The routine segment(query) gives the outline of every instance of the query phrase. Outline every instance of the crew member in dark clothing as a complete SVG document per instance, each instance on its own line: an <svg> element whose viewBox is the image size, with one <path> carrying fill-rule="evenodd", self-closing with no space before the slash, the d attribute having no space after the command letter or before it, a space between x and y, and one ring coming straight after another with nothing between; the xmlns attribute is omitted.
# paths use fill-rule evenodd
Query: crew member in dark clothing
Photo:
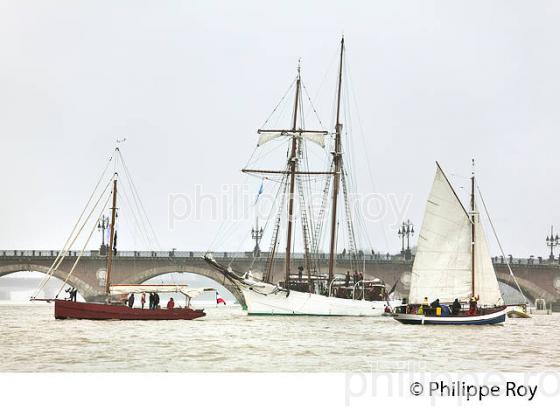
<svg viewBox="0 0 560 410"><path fill-rule="evenodd" d="M131 308L132 308L134 304L135 298L133 293L132 292L129 296L128 301L128 307Z"/></svg>
<svg viewBox="0 0 560 410"><path fill-rule="evenodd" d="M64 291L66 292L70 295L69 296L68 300L75 302L76 302L77 294L77 289L76 289L73 287L69 288Z"/></svg>
<svg viewBox="0 0 560 410"><path fill-rule="evenodd" d="M478 297L473 296L473 297L470 298L469 305L469 315L476 315L477 311L477 305Z"/></svg>
<svg viewBox="0 0 560 410"><path fill-rule="evenodd" d="M439 299L439 298L435 300L430 304L431 308L435 308L433 309L440 307L441 309L441 305Z"/></svg>
<svg viewBox="0 0 560 410"><path fill-rule="evenodd" d="M452 314L454 315L458 315L460 312L461 308L461 304L458 300L456 297L452 305Z"/></svg>
<svg viewBox="0 0 560 410"><path fill-rule="evenodd" d="M149 308L151 311L154 307L154 296L153 292L150 292L149 297Z"/></svg>
<svg viewBox="0 0 560 410"><path fill-rule="evenodd" d="M160 298L158 294L159 293L154 293L154 309L158 309L159 308Z"/></svg>
<svg viewBox="0 0 560 410"><path fill-rule="evenodd" d="M350 271L347 271L345 279L345 286L348 287L350 282Z"/></svg>

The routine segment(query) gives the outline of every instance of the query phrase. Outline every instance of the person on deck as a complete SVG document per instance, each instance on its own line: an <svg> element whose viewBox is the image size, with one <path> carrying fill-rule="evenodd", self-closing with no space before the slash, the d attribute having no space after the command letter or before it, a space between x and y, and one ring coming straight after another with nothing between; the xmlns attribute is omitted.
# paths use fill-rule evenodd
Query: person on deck
<svg viewBox="0 0 560 410"><path fill-rule="evenodd" d="M73 288L75 287L71 287L65 290L69 295L68 300L73 301L71 302L76 302L77 294L77 289Z"/></svg>
<svg viewBox="0 0 560 410"><path fill-rule="evenodd" d="M133 293L132 292L129 296L128 301L128 307L131 308L132 308L134 304L135 298Z"/></svg>
<svg viewBox="0 0 560 410"><path fill-rule="evenodd" d="M459 315L461 308L461 304L456 297L452 305L452 314L456 316Z"/></svg>
<svg viewBox="0 0 560 410"><path fill-rule="evenodd" d="M172 298L170 298L167 304L167 309L170 310L174 308L174 299Z"/></svg>
<svg viewBox="0 0 560 410"><path fill-rule="evenodd" d="M477 305L478 297L473 296L470 298L469 305L469 313L467 314L471 315L469 316L476 315L477 311Z"/></svg>
<svg viewBox="0 0 560 410"><path fill-rule="evenodd" d="M141 308L144 309L144 307L146 300L146 296L145 292L142 292L141 297Z"/></svg>
<svg viewBox="0 0 560 410"><path fill-rule="evenodd" d="M418 309L417 313L420 314L424 314L425 309L430 307L430 305L427 297L424 297L424 299L421 306Z"/></svg>
<svg viewBox="0 0 560 410"><path fill-rule="evenodd" d="M154 293L154 309L159 309L160 298L158 293Z"/></svg>
<svg viewBox="0 0 560 410"><path fill-rule="evenodd" d="M350 271L347 271L345 279L345 286L348 287L349 287L350 279Z"/></svg>
<svg viewBox="0 0 560 410"><path fill-rule="evenodd" d="M150 292L149 297L149 310L153 310L154 308L154 293L152 292Z"/></svg>
<svg viewBox="0 0 560 410"><path fill-rule="evenodd" d="M440 303L439 298L435 300L430 304L430 307L435 309L439 307L441 308L441 304Z"/></svg>

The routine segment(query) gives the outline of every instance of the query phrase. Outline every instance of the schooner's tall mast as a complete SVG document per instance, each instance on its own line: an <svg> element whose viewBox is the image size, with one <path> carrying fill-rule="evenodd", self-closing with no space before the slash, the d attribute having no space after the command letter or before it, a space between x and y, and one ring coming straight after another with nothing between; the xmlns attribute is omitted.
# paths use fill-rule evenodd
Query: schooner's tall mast
<svg viewBox="0 0 560 410"><path fill-rule="evenodd" d="M289 186L288 209L287 234L285 262L285 285L286 289L289 289L291 256L292 238L293 214L294 210L295 174L296 176L297 158L297 139L296 135L297 127L299 105L301 81L300 67L298 64L298 71L296 83L292 128L292 136L291 151L289 161Z"/></svg>
<svg viewBox="0 0 560 410"><path fill-rule="evenodd" d="M342 37L341 44L340 59L337 94L337 106L335 132L335 150L333 154L334 168L332 202L331 227L330 247L329 256L328 272L329 276L329 285L334 278L334 265L335 261L337 234L336 236L337 224L337 204L341 172L342 147L341 140L342 125L340 122L341 92L342 86L343 58L344 54L344 37Z"/></svg>
<svg viewBox="0 0 560 410"><path fill-rule="evenodd" d="M112 266L112 262L115 233L116 211L117 185L117 175L115 172L113 181L112 204L112 212L110 230L109 246L108 250L107 261L107 268L105 290L108 297L110 293L110 289Z"/></svg>
<svg viewBox="0 0 560 410"><path fill-rule="evenodd" d="M298 63L293 114L291 128L289 129L258 129L257 133L265 137L263 144L273 139L286 136L289 136L291 144L288 160L287 167L282 170L256 169L243 168L241 172L252 174L277 174L286 176L285 187L285 191L288 195L287 224L287 235L285 259L285 287L289 289L292 248L293 246L294 214L295 210L294 197L296 188L297 176L304 175L332 175L333 172L301 170L298 167L298 159L301 154L301 145L304 139L308 138L317 141L316 137L321 137L329 133L323 130L304 130L301 125L298 127L298 122L301 124L301 119L303 115L301 69ZM276 232L273 236L273 244L267 262L267 270L265 278L270 279L270 271L276 251ZM304 234L304 242L306 242L306 229L305 224L306 218L302 217L303 230ZM311 271L308 267L308 278L310 284L311 282ZM279 218L274 230L278 232L279 222ZM306 244L306 259L308 248ZM303 191L299 194L303 195Z"/></svg>
<svg viewBox="0 0 560 410"><path fill-rule="evenodd" d="M475 241L475 228L476 224L475 203L475 183L474 162L474 158L472 161L471 190L471 196L470 200L471 210L471 289L472 297L475 297Z"/></svg>

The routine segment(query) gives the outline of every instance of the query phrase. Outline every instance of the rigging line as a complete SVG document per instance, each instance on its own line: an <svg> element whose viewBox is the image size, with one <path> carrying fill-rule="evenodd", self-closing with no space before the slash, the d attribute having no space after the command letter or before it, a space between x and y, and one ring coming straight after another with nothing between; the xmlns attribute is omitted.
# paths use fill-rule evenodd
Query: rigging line
<svg viewBox="0 0 560 410"><path fill-rule="evenodd" d="M274 114L278 108L282 103L285 99L293 87L296 82L297 78L294 78L294 79L286 91L281 99L278 103L274 108L270 114L260 128L263 130L270 119Z"/></svg>
<svg viewBox="0 0 560 410"><path fill-rule="evenodd" d="M153 250L157 247L154 240L150 238L150 233L143 218L141 211L138 206L136 200L135 202L131 201L129 196L127 192L126 185L123 183L120 191L119 192L118 196L126 200L126 206L127 204L131 215L137 231L141 235L147 250ZM131 195L135 201L135 198L131 188ZM122 191L123 196L119 195ZM130 186L130 181L128 181L128 182ZM136 203L136 209L134 208ZM126 171L125 174L126 177Z"/></svg>
<svg viewBox="0 0 560 410"><path fill-rule="evenodd" d="M132 188L132 193L135 198L140 205L140 209L144 216L147 223L149 227L156 246L158 250L162 250L158 239L144 206L141 198L139 195L131 175L121 153L119 149L119 155L121 159L125 173L127 177Z"/></svg>
<svg viewBox="0 0 560 410"><path fill-rule="evenodd" d="M235 206L232 193L231 197L232 197L231 201L227 201L227 209L224 210L225 213L219 226L215 236L206 252L210 252L216 247L226 242L229 238L230 233L236 225L240 223L237 218L233 218L233 210ZM242 187L246 185L250 175L245 175L241 184ZM222 188L222 194L224 193L223 186ZM230 215L232 216L230 219Z"/></svg>
<svg viewBox="0 0 560 410"><path fill-rule="evenodd" d="M284 141L280 140L279 143L274 145L272 141L273 144L267 152L264 152L256 158L254 163L256 163L256 161L260 161L274 153L280 148L284 148L286 144L286 143L290 140L286 139ZM248 164L243 168L249 168L250 163L246 163Z"/></svg>
<svg viewBox="0 0 560 410"><path fill-rule="evenodd" d="M97 181L97 182L77 220L65 242L62 249L65 250L70 240L75 233L75 231L80 222L89 206L105 175L110 164L113 159L114 152L112 152L104 168ZM39 285L40 289L44 286L44 282L48 281L49 275L47 271L47 274L42 280ZM53 265L62 257L62 253L59 253L55 259Z"/></svg>
<svg viewBox="0 0 560 410"><path fill-rule="evenodd" d="M321 127L321 129L325 129L325 127L322 122L318 113L315 107L307 90L307 88L303 82L302 83L302 87L308 100L313 112L314 112L319 123Z"/></svg>
<svg viewBox="0 0 560 410"><path fill-rule="evenodd" d="M311 243L311 249L310 253L314 260L314 265L316 273L320 273L321 269L319 261L318 248L320 239L317 235L317 229L318 217L316 214L314 201L309 201L308 206L310 231ZM321 179L315 178L317 179L308 178L306 181L307 192L308 198L314 198L311 186L312 182L315 187L321 188L323 184ZM306 157L305 155L306 165L309 169L309 157L307 154L308 151L306 146ZM332 178L329 176L325 179L329 184ZM331 172L334 170L330 169L328 170ZM326 166L322 168L328 168Z"/></svg>
<svg viewBox="0 0 560 410"><path fill-rule="evenodd" d="M378 192L375 182L371 165L371 161L368 161L367 152L369 152L369 148L367 142L360 113L357 102L356 95L353 85L349 68L347 68L347 74L350 94L351 94L354 105L356 112L360 134L364 148L363 153L366 161L369 179L373 192ZM381 223L381 229L386 248L388 246L388 241L385 226Z"/></svg>
<svg viewBox="0 0 560 410"><path fill-rule="evenodd" d="M62 284L55 297L56 300L60 293L64 288L79 262L94 233L101 218L108 206L109 201L112 197L109 195L104 205L101 209L101 211L94 223L89 235L82 248L74 263Z"/></svg>
<svg viewBox="0 0 560 410"><path fill-rule="evenodd" d="M246 164L244 168L248 168L249 166L252 162L251 162L253 158L259 147L256 145L253 150L253 151L250 156L249 159Z"/></svg>
<svg viewBox="0 0 560 410"><path fill-rule="evenodd" d="M267 231L269 224L271 221L273 214L274 207L273 206L266 219L264 227L262 227L263 231L263 233ZM274 198L273 204L277 202L281 191L282 185L279 185ZM252 269L257 258L258 257L254 254L253 253L253 258L251 263L250 266L251 271ZM258 215L257 203L255 203L255 213L257 213ZM282 179L287 178L287 176L283 176Z"/></svg>
<svg viewBox="0 0 560 410"><path fill-rule="evenodd" d="M271 283L273 278L272 271L276 264L275 255L276 257L276 250L279 244L279 233L281 228L282 218L286 201L288 182L287 184L288 176L285 174L283 183L279 185L278 194L282 193L278 205L274 222L274 228L271 237L268 256L265 265L264 277L266 282ZM271 216L274 209L271 210Z"/></svg>
<svg viewBox="0 0 560 410"><path fill-rule="evenodd" d="M136 229L141 236L148 250L153 250L157 248L156 240L155 237L152 239L144 221L142 218L142 214L140 209L136 205L136 210L132 201L131 201L127 192L130 187L131 191L131 195L135 198L132 192L131 180L128 180L129 187L128 188L125 183L121 184L121 189L118 193L118 197L125 199L127 205L131 215ZM123 193L124 196L119 195ZM126 170L125 175L126 177Z"/></svg>
<svg viewBox="0 0 560 410"><path fill-rule="evenodd" d="M239 252L240 248L247 240L250 234L250 232L248 229L247 232L238 243L238 247L237 251ZM229 261L229 265L231 265L237 258L237 256L235 255L231 257L231 258ZM264 228L265 230L268 223L268 218ZM253 254L253 259L255 259L255 257ZM256 205L257 204L253 205L256 206Z"/></svg>
<svg viewBox="0 0 560 410"><path fill-rule="evenodd" d="M139 222L138 223L137 217L134 211L127 193L123 186L125 184L121 184L121 188L117 191L117 197L122 200L123 203L128 206L131 215L136 229L142 239L143 243L147 250L151 250L151 244L146 233L142 229ZM119 215L119 219L122 221L121 215ZM122 210L118 213L122 214Z"/></svg>
<svg viewBox="0 0 560 410"><path fill-rule="evenodd" d="M333 71L333 66L338 60L339 54L339 50L335 49L331 56L330 61L327 65L323 75L313 99L314 99L316 102L318 98L321 91L322 91L327 79L328 74Z"/></svg>
<svg viewBox="0 0 560 410"><path fill-rule="evenodd" d="M134 182L122 155L122 154L119 150L119 155L121 159L122 165L125 172L125 176L130 187L131 194L135 202L137 209L139 218L142 223L143 227L141 228L145 230L144 234L148 240L148 246L151 247L160 248L159 243L156 236L147 214L143 206L141 199L135 186ZM145 225L146 221L150 229L150 230L147 229ZM134 214L134 209L131 205L131 210ZM150 231L151 231L152 238L150 238ZM126 197L126 189L124 191Z"/></svg>
<svg viewBox="0 0 560 410"><path fill-rule="evenodd" d="M67 255L69 249L74 243L85 226L93 213L98 206L101 199L107 190L110 185L112 181L112 177L111 177L101 194L97 201L75 234L73 239L70 241L67 240L67 247L62 250L57 257L53 263L50 267L46 274L46 280L42 280L33 298L36 298L38 294L44 287L58 268L64 259ZM78 221L77 224L78 226L80 221ZM59 258L60 254L62 256Z"/></svg>
<svg viewBox="0 0 560 410"><path fill-rule="evenodd" d="M486 214L495 237L498 245L503 257L506 262L509 272L513 279L519 291L524 299L527 304L528 300L525 296L512 270L508 260L505 255L503 248L499 239L492 220L486 205L480 188L477 183L477 188Z"/></svg>

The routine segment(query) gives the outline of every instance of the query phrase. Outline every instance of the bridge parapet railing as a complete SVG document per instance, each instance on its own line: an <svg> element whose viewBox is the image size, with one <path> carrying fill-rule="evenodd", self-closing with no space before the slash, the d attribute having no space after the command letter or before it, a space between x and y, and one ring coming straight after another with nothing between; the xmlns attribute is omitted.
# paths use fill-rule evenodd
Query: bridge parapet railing
<svg viewBox="0 0 560 410"><path fill-rule="evenodd" d="M7 257L56 257L62 251L56 250L0 250L0 256ZM67 251L67 256L78 256L80 253L80 251L75 251ZM94 252L90 251L84 251L81 256L93 256Z"/></svg>
<svg viewBox="0 0 560 410"><path fill-rule="evenodd" d="M166 251L119 251L115 254L116 258L201 258L207 253L203 251L178 251L174 250ZM413 261L405 261L403 257L399 255L381 254L377 253L373 254L358 254L354 259L347 253L338 253L337 260L341 262L353 259L359 261L367 261L381 264L390 263L410 263ZM520 265L553 265L560 266L560 262L557 258L554 261L540 257L519 258L511 257L502 258L504 257L494 256L492 260L494 264L504 264L509 263L513 266ZM10 258L17 257L34 258L39 257L54 258L59 255L60 250L0 250L0 257ZM222 259L254 259L253 252L249 251L245 252L212 252L215 258ZM105 257L97 250L83 251L82 257ZM74 250L67 251L67 256L76 257L80 255L80 251ZM304 253L293 253L292 258L299 261L304 258ZM319 260L324 261L328 259L328 253L320 253L316 256ZM260 260L268 258L268 252L260 252ZM278 254L277 258L283 258L283 254Z"/></svg>

